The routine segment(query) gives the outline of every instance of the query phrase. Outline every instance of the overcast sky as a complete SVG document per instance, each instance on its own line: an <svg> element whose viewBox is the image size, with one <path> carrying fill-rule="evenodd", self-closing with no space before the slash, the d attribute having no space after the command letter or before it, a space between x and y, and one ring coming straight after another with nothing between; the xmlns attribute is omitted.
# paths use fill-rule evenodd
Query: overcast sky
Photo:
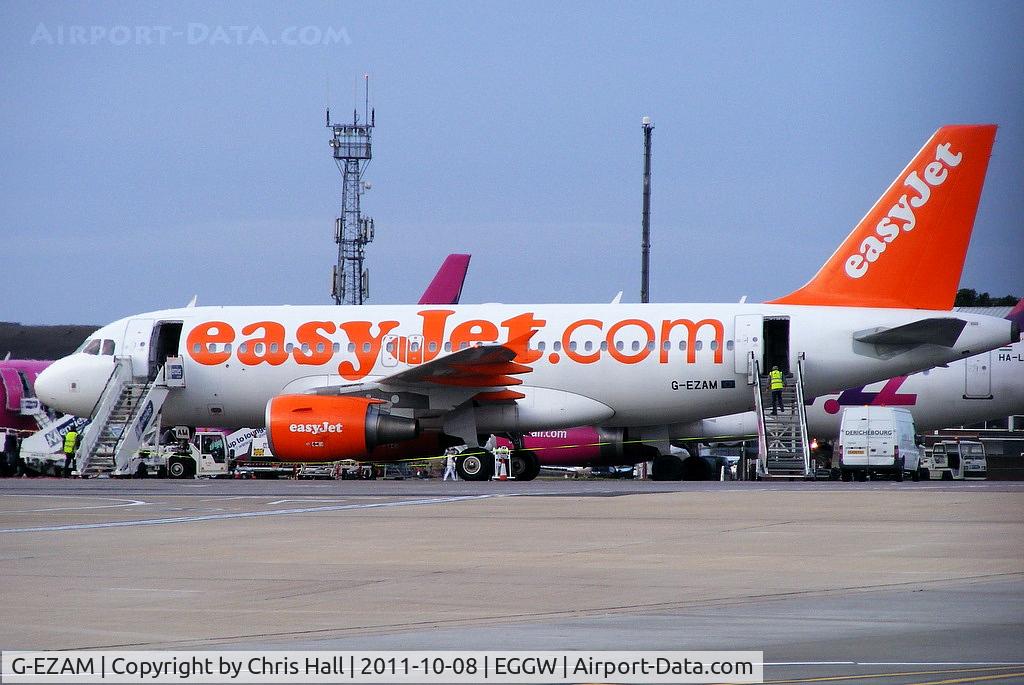
<svg viewBox="0 0 1024 685"><path fill-rule="evenodd" d="M104 323L130 314L184 304L196 293L201 304L329 303L334 221L340 202L340 175L331 159L323 108L330 101L335 119L351 116L354 81L369 73L377 126L363 209L376 219L377 239L368 249L372 303L413 303L447 252L474 254L463 302L606 302L622 289L626 301L639 301L642 115L654 119L652 300L667 302L762 300L785 294L805 283L937 127L949 123L998 123L1000 128L961 285L999 295L1024 292L1020 263L1024 244L1024 2L826 3L225 3L3 3L0 7L0 233L5 254L0 319L30 323Z"/></svg>

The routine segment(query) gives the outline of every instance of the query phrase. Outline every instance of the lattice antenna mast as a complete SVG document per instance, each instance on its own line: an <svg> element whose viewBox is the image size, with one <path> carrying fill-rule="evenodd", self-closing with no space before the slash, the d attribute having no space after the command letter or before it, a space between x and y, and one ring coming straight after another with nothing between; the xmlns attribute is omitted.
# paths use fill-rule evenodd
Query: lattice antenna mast
<svg viewBox="0 0 1024 685"><path fill-rule="evenodd" d="M371 145L371 136L375 123L375 112L369 106L368 87L369 75L364 75L364 116L361 122L355 107L351 124L337 124L331 122L329 108L327 112L327 126L332 132L330 143L335 161L342 176L341 211L335 222L335 241L338 246L338 259L332 273L332 296L336 304L363 304L369 297L369 272L364 266L366 244L372 242L374 235L374 219L361 215L361 196L371 185L362 178L372 156Z"/></svg>

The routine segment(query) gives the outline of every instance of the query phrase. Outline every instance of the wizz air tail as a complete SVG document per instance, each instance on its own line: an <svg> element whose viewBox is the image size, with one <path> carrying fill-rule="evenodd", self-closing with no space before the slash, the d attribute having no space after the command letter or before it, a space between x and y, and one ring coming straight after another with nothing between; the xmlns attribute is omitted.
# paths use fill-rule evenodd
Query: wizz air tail
<svg viewBox="0 0 1024 685"><path fill-rule="evenodd" d="M951 309L959 283L997 127L993 125L960 125L942 127L933 135L819 271L805 286L770 303L787 304L903 308L942 310Z"/></svg>
<svg viewBox="0 0 1024 685"><path fill-rule="evenodd" d="M460 299L471 256L467 254L449 254L422 295L418 303L422 305L427 304L437 305L448 304L458 304Z"/></svg>

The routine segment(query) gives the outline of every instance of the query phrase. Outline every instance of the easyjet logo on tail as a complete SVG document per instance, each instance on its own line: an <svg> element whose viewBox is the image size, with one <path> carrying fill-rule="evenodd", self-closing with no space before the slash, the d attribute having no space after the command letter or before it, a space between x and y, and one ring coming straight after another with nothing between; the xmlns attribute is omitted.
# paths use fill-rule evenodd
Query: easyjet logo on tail
<svg viewBox="0 0 1024 685"><path fill-rule="evenodd" d="M902 233L912 231L916 226L915 210L924 207L932 196L932 189L942 185L948 178L950 169L957 167L963 159L962 153L953 153L950 149L950 142L937 145L933 161L927 164L922 174L923 180L916 169L904 179L904 185L909 187L915 194L906 193L891 207L887 215L878 222L872 235L868 235L860 244L858 251L847 258L845 264L845 272L850 278L859 279L867 274L871 266Z"/></svg>

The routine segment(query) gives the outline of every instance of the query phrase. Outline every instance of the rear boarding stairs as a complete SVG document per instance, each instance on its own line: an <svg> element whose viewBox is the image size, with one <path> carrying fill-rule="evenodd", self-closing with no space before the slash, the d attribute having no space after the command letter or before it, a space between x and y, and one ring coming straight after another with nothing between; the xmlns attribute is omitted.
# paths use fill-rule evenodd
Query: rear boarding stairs
<svg viewBox="0 0 1024 685"><path fill-rule="evenodd" d="M782 404L784 408L773 416L769 378L767 374L762 374L758 360L751 354L749 360L749 382L753 386L758 435L758 454L756 464L756 478L812 478L815 470L811 461L803 387L804 363L803 353L798 356L794 374L784 375L784 387L782 391Z"/></svg>

